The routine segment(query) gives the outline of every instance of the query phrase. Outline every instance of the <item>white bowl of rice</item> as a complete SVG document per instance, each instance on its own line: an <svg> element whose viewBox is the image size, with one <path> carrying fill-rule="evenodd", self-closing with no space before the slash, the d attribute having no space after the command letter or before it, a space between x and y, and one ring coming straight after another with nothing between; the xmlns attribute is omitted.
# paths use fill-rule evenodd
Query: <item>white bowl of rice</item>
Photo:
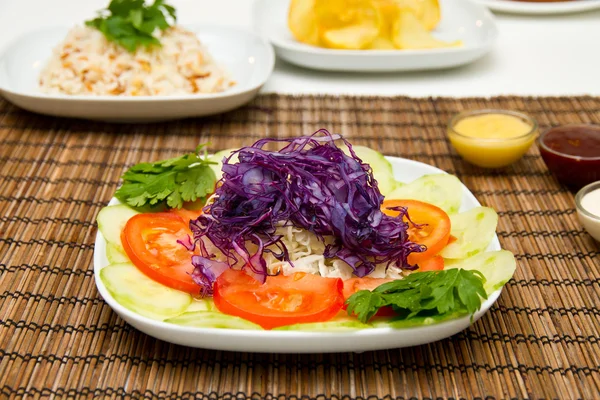
<svg viewBox="0 0 600 400"><path fill-rule="evenodd" d="M8 46L0 57L0 94L16 105L33 112L57 116L124 122L145 122L210 115L231 110L245 104L255 96L271 74L275 59L271 44L253 33L233 28L203 25L186 27L174 26L161 33L161 46L148 50L141 48L132 53L106 40L100 31L83 26L68 28L49 28L27 34Z"/></svg>

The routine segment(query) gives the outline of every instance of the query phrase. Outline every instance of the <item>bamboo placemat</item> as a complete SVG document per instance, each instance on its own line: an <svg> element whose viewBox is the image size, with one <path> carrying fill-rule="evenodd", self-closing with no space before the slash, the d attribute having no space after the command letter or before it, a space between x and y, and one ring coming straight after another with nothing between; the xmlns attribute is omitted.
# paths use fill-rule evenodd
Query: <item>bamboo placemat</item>
<svg viewBox="0 0 600 400"><path fill-rule="evenodd" d="M239 110L219 116L158 124L118 125L44 117L22 111L0 99L0 398L33 397L165 398L312 399L562 398L600 398L600 247L582 229L575 215L573 195L555 182L546 169L535 147L518 163L502 171L488 171L468 165L457 156L445 138L445 126L452 114L465 109L494 107L525 111L535 117L542 128L565 123L600 123L600 99L588 97L560 98L429 99L337 97L299 97L266 95ZM503 247L515 253L519 268L494 307L477 324L449 339L418 347L354 354L278 355L222 352L188 348L163 342L136 331L115 315L98 294L94 282L92 261L97 212L109 201L125 168L135 163L171 157L191 150L200 142L211 142L210 150L237 147L266 136L280 137L311 133L320 128L343 134L354 143L371 146L389 155L402 156L432 164L458 176L484 204L495 208L500 216L498 232Z"/></svg>

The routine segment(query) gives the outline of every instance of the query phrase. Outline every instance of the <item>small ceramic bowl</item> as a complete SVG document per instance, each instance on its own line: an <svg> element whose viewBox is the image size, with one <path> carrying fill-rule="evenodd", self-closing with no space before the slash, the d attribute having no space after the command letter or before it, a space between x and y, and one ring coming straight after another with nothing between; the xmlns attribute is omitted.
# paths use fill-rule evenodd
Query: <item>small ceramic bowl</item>
<svg viewBox="0 0 600 400"><path fill-rule="evenodd" d="M585 201L581 202L587 194L595 191L600 190L600 181L596 181L584 187L576 194L575 199L577 214L580 221L586 230L595 240L600 242L600 215L597 215L585 207Z"/></svg>
<svg viewBox="0 0 600 400"><path fill-rule="evenodd" d="M486 168L499 168L507 166L519 160L528 150L538 135L538 126L536 121L532 118L524 114L508 110L490 109L466 111L453 117L449 123L447 131L449 140L457 152L467 161L475 165ZM516 118L526 123L530 128L525 134L514 137L506 138L481 138L468 136L457 131L456 126L462 120L473 117L485 116L483 115L498 115Z"/></svg>
<svg viewBox="0 0 600 400"><path fill-rule="evenodd" d="M547 167L554 175L558 181L572 189L577 190L588 184L600 180L600 129L600 125L584 124L571 124L554 127L547 130L540 135L538 143L540 153ZM577 143L576 148L571 145Z"/></svg>

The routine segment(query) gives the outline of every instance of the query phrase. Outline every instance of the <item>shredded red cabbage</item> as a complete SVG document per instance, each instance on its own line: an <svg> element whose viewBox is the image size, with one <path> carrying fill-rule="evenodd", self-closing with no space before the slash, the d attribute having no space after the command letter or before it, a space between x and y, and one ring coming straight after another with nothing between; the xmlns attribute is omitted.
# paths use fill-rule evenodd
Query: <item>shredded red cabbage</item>
<svg viewBox="0 0 600 400"><path fill-rule="evenodd" d="M402 220L407 210L401 209L398 217L386 216L380 209L383 199L369 165L363 164L347 141L323 129L310 136L287 139L261 139L251 146L237 150L239 163L229 163L230 157L223 160L223 176L217 186L214 202L204 208L204 214L190 224L196 243L200 243L202 257L194 257L196 283L206 286L211 285L223 269L223 264L234 265L241 257L247 271L264 283L267 275L267 266L263 256L265 252L271 253L279 260L291 262L286 248L276 230L280 226L293 226L311 231L321 240L330 239L324 253L325 258L339 258L352 267L356 276L363 277L371 273L377 264L394 265L407 271L417 268L408 264L407 257L411 252L421 252L425 248L408 240L408 224ZM201 239L207 239L226 256L226 260L217 260L206 251ZM265 144L281 141L287 145L278 151L264 150ZM335 143L339 138L350 148L350 155L345 154ZM258 249L251 255L247 243L254 243Z"/></svg>

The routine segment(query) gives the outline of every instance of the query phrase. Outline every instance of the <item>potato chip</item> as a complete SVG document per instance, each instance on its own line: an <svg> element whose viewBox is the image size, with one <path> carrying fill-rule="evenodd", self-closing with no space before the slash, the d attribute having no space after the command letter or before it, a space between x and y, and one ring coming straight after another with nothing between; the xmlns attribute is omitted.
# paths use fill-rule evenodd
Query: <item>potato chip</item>
<svg viewBox="0 0 600 400"><path fill-rule="evenodd" d="M316 0L314 10L317 19L317 23L322 32L334 29L339 29L354 25L370 25L375 27L379 27L381 23L381 16L373 0Z"/></svg>
<svg viewBox="0 0 600 400"><path fill-rule="evenodd" d="M360 49L364 48L368 45L379 35L382 18L373 0L316 0L314 10L322 41L327 47L343 49Z"/></svg>
<svg viewBox="0 0 600 400"><path fill-rule="evenodd" d="M314 12L315 0L292 0L290 6L288 16L288 25L292 33L298 41L318 46L320 45L319 32L316 17Z"/></svg>
<svg viewBox="0 0 600 400"><path fill-rule="evenodd" d="M398 5L396 0L375 0L376 5L382 18L380 32L379 37L389 39L391 36L391 30L393 23L396 19L399 10Z"/></svg>
<svg viewBox="0 0 600 400"><path fill-rule="evenodd" d="M398 11L405 10L411 11L414 14L427 30L433 30L439 22L441 17L438 0L374 0L383 14L383 18L388 24L392 25L397 18Z"/></svg>
<svg viewBox="0 0 600 400"><path fill-rule="evenodd" d="M288 26L297 40L311 45L342 49L376 49L380 50L403 49L420 49L459 46L461 42L447 43L437 39L429 33L440 22L440 9L438 0L291 0L288 18Z"/></svg>
<svg viewBox="0 0 600 400"><path fill-rule="evenodd" d="M392 50L396 49L393 42L388 38L386 37L379 36L372 41L368 47L369 49L374 50Z"/></svg>
<svg viewBox="0 0 600 400"><path fill-rule="evenodd" d="M401 10L407 10L411 12L420 20L424 12L424 0L392 0L396 5L397 8Z"/></svg>
<svg viewBox="0 0 600 400"><path fill-rule="evenodd" d="M463 45L461 41L455 41L450 43L442 41L432 36L413 13L404 9L399 13L398 18L395 22L392 31L392 39L397 48L402 49L428 49L448 47L455 47Z"/></svg>
<svg viewBox="0 0 600 400"><path fill-rule="evenodd" d="M430 31L434 29L438 25L441 18L441 13L439 4L438 0L422 0L423 6L422 14L420 20L423 24L426 29Z"/></svg>
<svg viewBox="0 0 600 400"><path fill-rule="evenodd" d="M328 47L340 49L362 49L368 46L379 35L379 27L371 24L363 24L359 25L352 25L338 29L333 29L325 31L322 36L324 42Z"/></svg>

